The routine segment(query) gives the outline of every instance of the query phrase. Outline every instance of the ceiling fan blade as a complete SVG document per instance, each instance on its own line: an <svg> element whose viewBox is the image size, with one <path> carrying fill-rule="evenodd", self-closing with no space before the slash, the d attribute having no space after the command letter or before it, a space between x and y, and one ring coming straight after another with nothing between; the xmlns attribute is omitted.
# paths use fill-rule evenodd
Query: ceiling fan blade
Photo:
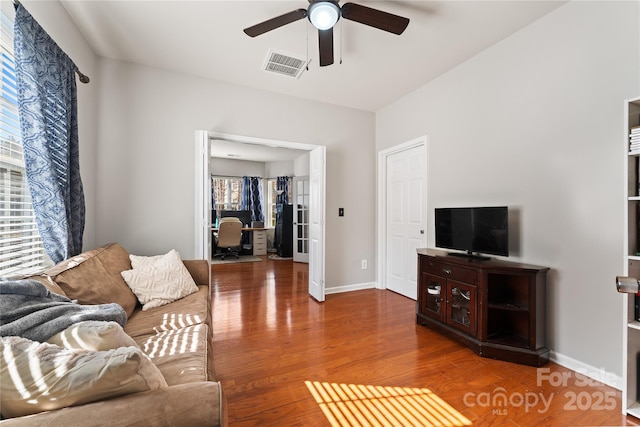
<svg viewBox="0 0 640 427"><path fill-rule="evenodd" d="M319 48L320 66L326 66L330 65L334 63L334 52L333 33L333 29L331 28L327 30L318 30L319 44Z"/></svg>
<svg viewBox="0 0 640 427"><path fill-rule="evenodd" d="M341 9L343 18L354 21L389 32L399 35L406 29L409 23L409 19L396 15L353 3L345 3Z"/></svg>
<svg viewBox="0 0 640 427"><path fill-rule="evenodd" d="M298 9L293 11L268 20L245 29L244 32L251 37L255 37L262 34L285 25L306 17L308 12L304 9Z"/></svg>

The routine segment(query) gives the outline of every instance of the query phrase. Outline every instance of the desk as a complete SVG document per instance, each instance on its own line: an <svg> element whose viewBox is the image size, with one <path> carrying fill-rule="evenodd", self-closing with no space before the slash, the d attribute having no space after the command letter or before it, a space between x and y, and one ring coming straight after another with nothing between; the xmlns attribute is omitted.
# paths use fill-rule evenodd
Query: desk
<svg viewBox="0 0 640 427"><path fill-rule="evenodd" d="M253 255L267 255L267 228L242 227L242 233L250 233L250 241L252 245L252 251ZM212 226L211 230L213 234L218 231L218 228ZM214 246L213 252L215 253L216 250Z"/></svg>

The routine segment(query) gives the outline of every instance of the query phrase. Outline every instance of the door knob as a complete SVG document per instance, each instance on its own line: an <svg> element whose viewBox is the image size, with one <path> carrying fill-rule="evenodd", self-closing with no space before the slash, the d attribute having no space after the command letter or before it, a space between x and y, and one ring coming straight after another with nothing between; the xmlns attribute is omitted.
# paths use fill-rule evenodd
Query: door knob
<svg viewBox="0 0 640 427"><path fill-rule="evenodd" d="M422 230L424 229L420 230L420 234L424 234L424 230Z"/></svg>

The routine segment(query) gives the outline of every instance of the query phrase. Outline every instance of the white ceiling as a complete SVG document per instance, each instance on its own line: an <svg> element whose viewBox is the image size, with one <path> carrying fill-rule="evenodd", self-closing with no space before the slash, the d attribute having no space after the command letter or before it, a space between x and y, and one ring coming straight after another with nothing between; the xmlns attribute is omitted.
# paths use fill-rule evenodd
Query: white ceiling
<svg viewBox="0 0 640 427"><path fill-rule="evenodd" d="M410 18L409 27L399 36L343 19L334 27L335 64L319 68L317 32L305 18L254 38L245 35L242 29L296 9L309 7L307 1L239 0L230 1L212 0L186 1L154 0L127 1L117 0L60 0L96 54L104 57L318 101L374 112L404 96L561 5L564 1L525 0L415 1L385 1L357 0L353 2ZM266 162L294 158L299 152L227 142L213 141L212 156ZM262 66L270 48L311 60L309 68L297 79L263 71Z"/></svg>
<svg viewBox="0 0 640 427"><path fill-rule="evenodd" d="M286 1L219 1L215 0L187 1L148 0L136 1L105 0L61 0L64 6L96 54L105 57L175 71L226 82L374 112L416 89L561 5L564 1L480 1L375 1L367 0L354 2L410 18L406 32L399 36L341 18L334 32L336 63L327 67L318 67L317 33L305 18L254 38L244 35L243 29L276 16L308 5L306 0ZM270 48L307 58L307 48L311 64L299 79L265 72L260 69Z"/></svg>

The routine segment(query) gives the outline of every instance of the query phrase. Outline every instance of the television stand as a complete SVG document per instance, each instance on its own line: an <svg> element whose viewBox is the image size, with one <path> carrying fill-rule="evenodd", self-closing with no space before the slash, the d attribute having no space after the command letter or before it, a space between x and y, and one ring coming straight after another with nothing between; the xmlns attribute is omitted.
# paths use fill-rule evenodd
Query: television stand
<svg viewBox="0 0 640 427"><path fill-rule="evenodd" d="M466 346L481 356L539 367L548 362L550 351L546 346L546 326L545 315L547 267L537 266L495 259L487 260L449 256L446 252L428 249L417 249L418 261L418 293L416 316L417 323L431 328Z"/></svg>
<svg viewBox="0 0 640 427"><path fill-rule="evenodd" d="M458 252L448 252L447 255L456 257L473 259L474 260L488 260L492 259L490 257L479 254L475 254L471 251L467 251L466 253Z"/></svg>

